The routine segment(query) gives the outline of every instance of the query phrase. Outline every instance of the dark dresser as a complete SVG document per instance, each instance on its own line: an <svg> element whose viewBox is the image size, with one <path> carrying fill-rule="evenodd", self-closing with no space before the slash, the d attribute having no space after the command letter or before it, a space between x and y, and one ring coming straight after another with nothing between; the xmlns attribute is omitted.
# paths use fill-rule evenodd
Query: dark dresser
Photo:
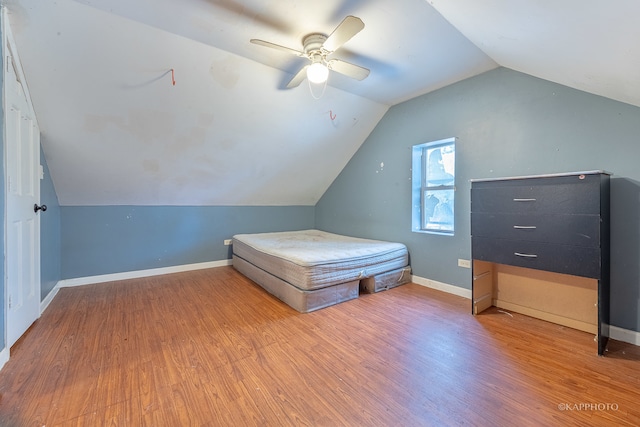
<svg viewBox="0 0 640 427"><path fill-rule="evenodd" d="M599 356L604 353L609 334L609 190L610 174L601 170L572 173L505 178L471 180L472 286L472 310L476 315L492 305L596 334Z"/></svg>

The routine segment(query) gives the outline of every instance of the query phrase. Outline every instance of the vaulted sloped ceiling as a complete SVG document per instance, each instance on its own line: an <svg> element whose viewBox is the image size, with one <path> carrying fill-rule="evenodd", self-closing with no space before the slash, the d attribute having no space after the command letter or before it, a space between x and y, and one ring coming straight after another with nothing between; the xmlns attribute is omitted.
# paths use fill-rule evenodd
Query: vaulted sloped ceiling
<svg viewBox="0 0 640 427"><path fill-rule="evenodd" d="M320 1L270 0L4 0L42 133L42 144L61 205L314 205L377 124L390 106L497 67L502 66L640 106L638 75L638 27L633 24L640 2L621 0L607 3L576 0L430 0L332 0ZM254 37L300 50L302 37L312 32L331 33L347 14L361 17L366 27L334 55L372 70L368 78L360 82L333 73L321 99L312 98L306 81L296 89L283 89L304 60L248 42Z"/></svg>
<svg viewBox="0 0 640 427"><path fill-rule="evenodd" d="M613 0L609 1L579 0L429 0L430 4L464 35L490 57L502 66L560 84L634 105L640 106L640 0Z"/></svg>
<svg viewBox="0 0 640 427"><path fill-rule="evenodd" d="M42 133L42 144L61 205L314 205L388 109L389 105L495 67L493 62L421 0L385 1L302 1L148 0L55 0L16 0L7 2L12 27ZM372 69L370 77L361 82L333 74L322 98L313 99L306 82L291 91L282 88L302 64L302 59L249 43L250 38L259 38L299 49L302 37L311 32L330 33L348 13L361 17L366 27L343 47L339 57ZM171 68L177 84L172 85Z"/></svg>

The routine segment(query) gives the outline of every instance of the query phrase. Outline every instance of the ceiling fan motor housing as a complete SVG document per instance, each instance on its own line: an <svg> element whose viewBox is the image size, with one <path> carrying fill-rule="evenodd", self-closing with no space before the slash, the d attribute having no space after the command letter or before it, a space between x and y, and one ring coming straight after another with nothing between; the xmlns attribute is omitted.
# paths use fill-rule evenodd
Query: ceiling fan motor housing
<svg viewBox="0 0 640 427"><path fill-rule="evenodd" d="M322 47L327 38L325 35L317 33L313 33L306 36L303 40L304 51L308 56L312 56L319 53L325 55L330 52L323 51L325 50Z"/></svg>

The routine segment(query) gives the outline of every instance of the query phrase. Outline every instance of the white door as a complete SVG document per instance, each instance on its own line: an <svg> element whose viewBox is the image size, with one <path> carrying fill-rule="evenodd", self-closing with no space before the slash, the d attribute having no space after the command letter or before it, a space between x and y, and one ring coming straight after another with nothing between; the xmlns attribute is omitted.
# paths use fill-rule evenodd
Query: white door
<svg viewBox="0 0 640 427"><path fill-rule="evenodd" d="M39 316L40 306L40 226L39 213L34 212L34 205L39 205L40 193L39 170L40 143L39 130L24 83L18 60L14 55L16 48L7 35L3 51L5 56L4 82L6 201L6 250L7 298L6 302L7 322L7 347L11 346ZM3 31L6 35L9 30L5 18Z"/></svg>

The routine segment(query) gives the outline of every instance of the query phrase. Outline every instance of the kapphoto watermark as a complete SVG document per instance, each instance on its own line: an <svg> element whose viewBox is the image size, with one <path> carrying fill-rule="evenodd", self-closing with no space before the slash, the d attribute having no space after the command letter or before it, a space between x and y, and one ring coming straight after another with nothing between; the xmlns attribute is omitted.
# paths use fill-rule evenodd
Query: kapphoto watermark
<svg viewBox="0 0 640 427"><path fill-rule="evenodd" d="M582 402L572 403L565 402L557 404L557 406L560 411L618 411L620 406L616 403L606 403Z"/></svg>

